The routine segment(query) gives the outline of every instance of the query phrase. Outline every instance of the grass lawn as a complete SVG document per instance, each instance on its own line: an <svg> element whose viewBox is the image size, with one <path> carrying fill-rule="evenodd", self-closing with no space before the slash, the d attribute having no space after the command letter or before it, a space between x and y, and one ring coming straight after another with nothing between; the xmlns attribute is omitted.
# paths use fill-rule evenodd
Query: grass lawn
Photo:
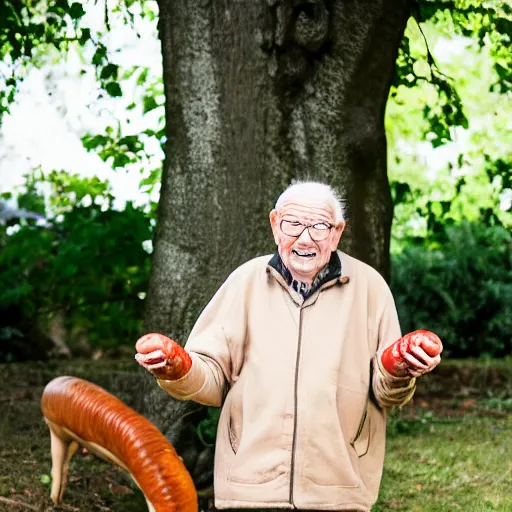
<svg viewBox="0 0 512 512"><path fill-rule="evenodd" d="M414 401L390 416L386 459L380 498L372 512L403 511L512 511L512 364L501 361L496 363L444 363L437 374L423 378ZM131 361L78 361L0 365L0 511L78 512L83 511L137 512L146 510L144 499L124 473L90 455L74 455L63 507L53 507L49 499L51 456L48 430L42 419L39 402L44 385L53 377L66 374L83 377L104 387L127 402L137 386L137 374Z"/></svg>
<svg viewBox="0 0 512 512"><path fill-rule="evenodd" d="M486 415L485 409L480 409L477 414L440 418L428 416L422 421L418 419L398 420L394 417L390 423L384 474L379 502L374 508L375 512L391 510L444 512L454 510L477 512L482 511L512 511L512 414L497 417L494 411L487 411L492 415Z"/></svg>

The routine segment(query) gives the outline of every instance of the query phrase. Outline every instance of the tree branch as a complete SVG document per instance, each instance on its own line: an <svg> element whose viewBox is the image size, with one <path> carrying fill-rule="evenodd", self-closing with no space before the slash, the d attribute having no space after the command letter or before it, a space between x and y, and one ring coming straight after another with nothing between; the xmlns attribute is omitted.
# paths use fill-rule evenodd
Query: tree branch
<svg viewBox="0 0 512 512"><path fill-rule="evenodd" d="M23 507L26 509L33 510L37 512L40 509L35 506L28 504L24 502L13 500L3 497L0 496L0 502L6 503L8 505L12 507Z"/></svg>

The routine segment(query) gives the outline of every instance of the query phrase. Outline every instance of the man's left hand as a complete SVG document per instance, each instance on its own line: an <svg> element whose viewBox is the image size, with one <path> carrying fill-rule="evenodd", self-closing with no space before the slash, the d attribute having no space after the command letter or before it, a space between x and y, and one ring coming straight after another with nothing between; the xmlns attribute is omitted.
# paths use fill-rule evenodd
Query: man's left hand
<svg viewBox="0 0 512 512"><path fill-rule="evenodd" d="M409 375L413 377L419 377L431 371L441 362L441 358L440 354L433 357L429 356L421 346L415 346L414 344L410 344L407 352L402 353L403 360L407 365L406 369Z"/></svg>
<svg viewBox="0 0 512 512"><path fill-rule="evenodd" d="M381 360L384 367L390 374L399 377L404 377L408 375L412 377L418 377L433 370L441 361L440 355L443 349L441 340L432 332L425 330L418 330L407 334L385 349L381 356Z"/></svg>

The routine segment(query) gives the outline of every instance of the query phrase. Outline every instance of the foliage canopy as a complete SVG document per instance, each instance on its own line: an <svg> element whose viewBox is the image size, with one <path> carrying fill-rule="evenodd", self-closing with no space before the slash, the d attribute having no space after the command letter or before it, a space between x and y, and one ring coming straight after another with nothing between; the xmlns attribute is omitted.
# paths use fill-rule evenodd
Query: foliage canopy
<svg viewBox="0 0 512 512"><path fill-rule="evenodd" d="M389 172L395 209L393 236L393 284L404 331L425 326L439 331L452 355L507 354L512 348L505 342L510 336L510 234L512 211L504 199L512 187L512 155L505 141L511 137L512 59L509 50L512 34L512 9L506 1L460 0L422 0L415 4L399 51L386 114L386 126L389 143ZM27 220L12 226L0 226L0 310L4 318L0 324L0 359L30 357L25 339L54 336L57 328L65 331L73 353L133 342L140 333L144 295L149 277L149 256L156 206L136 207L129 202L122 211L113 210L110 186L95 178L83 179L57 170L46 176L36 169L18 196L19 206L49 217L45 226ZM156 27L157 3L125 0L109 10L108 5L58 0L27 2L0 0L0 72L0 116L8 113L19 86L32 66L46 66L67 52L78 52L86 67L92 67L101 97L128 100L127 113L148 119L147 128L137 133L115 118L103 132L81 134L82 143L116 171L138 165L141 170L140 192L156 190L161 178L160 154L165 142L163 109L164 93L162 78L145 66L122 67L109 37L119 23L130 25L135 32L141 19L150 20ZM437 153L452 152L434 172L422 155L434 148ZM103 8L103 28L94 28L87 12ZM462 53L450 60L443 57L443 48L463 47ZM139 97L128 91L127 83L132 83ZM48 348L43 339L40 352Z"/></svg>

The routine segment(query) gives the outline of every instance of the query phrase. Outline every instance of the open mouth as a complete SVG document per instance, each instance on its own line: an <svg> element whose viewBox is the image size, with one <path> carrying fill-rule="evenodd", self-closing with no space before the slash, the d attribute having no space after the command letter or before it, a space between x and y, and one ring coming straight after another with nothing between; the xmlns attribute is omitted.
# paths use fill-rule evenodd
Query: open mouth
<svg viewBox="0 0 512 512"><path fill-rule="evenodd" d="M312 258L317 255L316 254L315 252L305 251L299 251L294 249L293 248L292 253L302 258Z"/></svg>

